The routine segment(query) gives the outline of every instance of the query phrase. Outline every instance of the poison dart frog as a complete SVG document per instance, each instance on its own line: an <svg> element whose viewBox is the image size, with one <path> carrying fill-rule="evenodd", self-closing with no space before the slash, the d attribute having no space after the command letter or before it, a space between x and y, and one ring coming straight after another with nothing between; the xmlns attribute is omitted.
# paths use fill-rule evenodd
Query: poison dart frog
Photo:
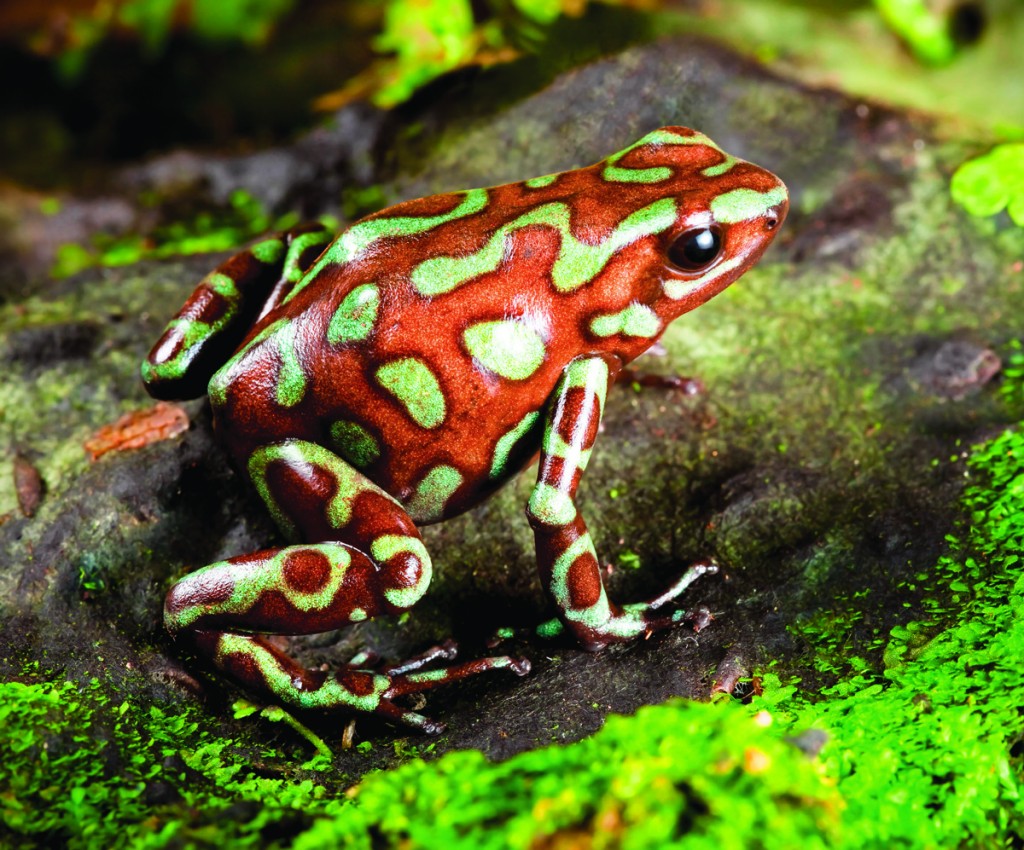
<svg viewBox="0 0 1024 850"><path fill-rule="evenodd" d="M592 166L491 188L444 194L398 204L354 223L334 241L322 225L305 225L258 242L205 277L141 365L146 389L156 399L193 398L208 392L217 434L240 469L244 468L289 544L211 564L178 580L166 597L163 617L171 635L188 635L218 668L246 688L295 708L343 709L370 712L430 733L444 728L395 699L496 668L528 672L527 660L501 655L438 668L453 653L450 643L397 666L379 670L355 663L330 672L306 670L261 634L311 634L410 609L425 594L433 568L417 526L443 521L479 504L540 453L539 472L525 511L534 533L539 574L564 626L583 647L593 650L678 624L685 615L671 604L710 562L696 565L654 600L619 607L607 597L593 541L574 500L599 428L607 389L627 364L651 346L670 322L720 292L758 261L787 214L787 188L773 173L724 153L708 136L683 127L665 127Z"/></svg>

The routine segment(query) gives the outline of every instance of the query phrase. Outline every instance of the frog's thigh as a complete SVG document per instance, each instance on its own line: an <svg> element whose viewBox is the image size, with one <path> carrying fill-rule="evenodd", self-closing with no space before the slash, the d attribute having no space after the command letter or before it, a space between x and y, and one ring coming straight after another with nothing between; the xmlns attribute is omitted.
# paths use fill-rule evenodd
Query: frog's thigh
<svg viewBox="0 0 1024 850"><path fill-rule="evenodd" d="M302 634L324 631L387 613L404 612L421 598L431 579L431 561L414 523L396 501L330 451L308 441L291 440L259 448L252 456L248 468L255 485L286 535L313 542L266 550L220 562L186 576L169 591L165 604L165 622L170 632L212 629Z"/></svg>

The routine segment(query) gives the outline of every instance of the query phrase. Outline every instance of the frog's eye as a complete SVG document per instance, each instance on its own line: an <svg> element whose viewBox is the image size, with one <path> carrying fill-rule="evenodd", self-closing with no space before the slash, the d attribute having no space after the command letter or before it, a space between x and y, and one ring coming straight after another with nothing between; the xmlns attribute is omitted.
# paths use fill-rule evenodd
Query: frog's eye
<svg viewBox="0 0 1024 850"><path fill-rule="evenodd" d="M704 270L718 258L721 252L722 242L719 231L715 228L697 228L685 232L672 243L667 252L667 258L673 265L686 272L696 272Z"/></svg>

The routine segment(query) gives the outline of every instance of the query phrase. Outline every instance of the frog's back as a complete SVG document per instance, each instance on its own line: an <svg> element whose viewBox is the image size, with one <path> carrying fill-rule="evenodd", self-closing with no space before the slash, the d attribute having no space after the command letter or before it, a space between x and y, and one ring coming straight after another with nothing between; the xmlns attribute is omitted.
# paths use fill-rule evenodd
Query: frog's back
<svg viewBox="0 0 1024 850"><path fill-rule="evenodd" d="M684 276L684 288L666 270L666 245L698 224L706 228L714 199L733 194L726 212L742 225L741 205L774 205L780 182L769 173L724 154L705 137L680 128L666 128L596 166L514 184L410 201L356 223L326 250L283 303L264 318L229 363L211 381L211 397L231 447L242 459L262 441L298 437L327 445L408 506L416 521L438 520L472 506L520 468L539 446L541 415L566 364L578 356L602 355L615 367L648 348L672 318L713 295L741 273L764 247L737 254L716 273Z"/></svg>

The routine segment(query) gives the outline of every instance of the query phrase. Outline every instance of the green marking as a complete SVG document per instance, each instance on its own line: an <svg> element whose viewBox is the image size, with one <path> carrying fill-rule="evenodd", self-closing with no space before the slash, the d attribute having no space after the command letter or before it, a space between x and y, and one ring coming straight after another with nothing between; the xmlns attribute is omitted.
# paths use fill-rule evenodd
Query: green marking
<svg viewBox="0 0 1024 850"><path fill-rule="evenodd" d="M274 462L280 462L297 469L312 465L318 467L333 477L336 483L336 493L325 506L326 516L334 528L341 530L351 521L353 500L362 492L370 491L382 496L397 505L395 499L377 486L330 450L311 442L300 440L289 440L285 442L261 447L254 451L248 462L249 475L271 514L286 536L293 538L298 537L296 527L287 516L267 484L266 475L268 466Z"/></svg>
<svg viewBox="0 0 1024 850"><path fill-rule="evenodd" d="M306 377L295 344L296 329L294 322L285 319L285 323L279 330L276 336L280 361L280 367L276 389L276 400L282 407L293 407L301 401L305 394L307 386Z"/></svg>
<svg viewBox="0 0 1024 850"><path fill-rule="evenodd" d="M346 688L333 676L328 676L320 687L311 691L298 690L295 686L290 673L270 650L259 644L251 636L234 634L222 634L219 639L216 652L216 660L222 667L224 655L238 654L249 658L260 672L268 689L283 702L306 709L331 709L343 706L355 711L374 712L380 705L384 694L391 683L389 677L379 674L372 677L373 687L367 695L356 694Z"/></svg>
<svg viewBox="0 0 1024 850"><path fill-rule="evenodd" d="M447 465L439 465L432 468L423 478L417 486L414 494L407 506L408 513L418 522L434 522L443 516L445 504L463 481L463 476L455 467Z"/></svg>
<svg viewBox="0 0 1024 850"><path fill-rule="evenodd" d="M742 256L736 256L722 262L700 277L690 280L664 279L663 288L667 297L674 300L678 300L699 290L741 265L743 261Z"/></svg>
<svg viewBox="0 0 1024 850"><path fill-rule="evenodd" d="M417 558L421 566L421 574L415 585L386 589L384 595L389 603L400 608L411 608L424 594L430 582L432 574L432 564L424 544L418 538L401 535L383 535L372 541L370 554L377 563L381 564L402 553L408 553Z"/></svg>
<svg viewBox="0 0 1024 850"><path fill-rule="evenodd" d="M280 259L284 251L284 245L281 238L276 237L261 241L251 246L249 250L252 255L260 262L264 264L274 264Z"/></svg>
<svg viewBox="0 0 1024 850"><path fill-rule="evenodd" d="M240 294L235 280L228 275L218 272L214 272L207 276L204 282L216 293L226 299L231 300L239 298Z"/></svg>
<svg viewBox="0 0 1024 850"><path fill-rule="evenodd" d="M406 237L427 231L441 225L476 213L485 208L488 198L487 189L474 189L463 193L463 200L450 212L433 216L406 216L380 217L358 222L348 229L328 248L314 265L302 278L283 303L290 301L317 276L326 265L343 265L354 261L376 242L389 237Z"/></svg>
<svg viewBox="0 0 1024 850"><path fill-rule="evenodd" d="M332 423L330 430L331 438L334 447L341 455L355 466L361 469L370 466L380 458L381 450L377 440L361 425L353 421L339 420Z"/></svg>
<svg viewBox="0 0 1024 850"><path fill-rule="evenodd" d="M715 219L721 223L730 224L750 220L764 215L772 208L789 198L785 186L780 185L766 192L759 192L746 188L735 189L720 195L713 199L710 205L710 210Z"/></svg>
<svg viewBox="0 0 1024 850"><path fill-rule="evenodd" d="M549 587L558 606L568 620L581 623L592 629L600 630L612 616L607 595L602 582L598 599L593 605L577 609L571 607L571 596L568 585L569 568L581 556L588 555L597 563L596 552L588 531L571 542L555 561Z"/></svg>
<svg viewBox="0 0 1024 850"><path fill-rule="evenodd" d="M577 509L571 497L563 491L545 482L539 482L533 489L528 505L529 514L547 525L556 526L566 526L576 517Z"/></svg>
<svg viewBox="0 0 1024 850"><path fill-rule="evenodd" d="M192 361L195 346L220 332L231 322L237 313L240 294L235 281L229 276L219 272L211 272L201 282L199 288L206 287L226 300L228 306L215 322L209 323L196 319L174 318L166 326L165 332L175 329L181 329L181 338L178 351L173 358L157 364L144 361L141 367L142 380L147 383L157 379L172 380L181 378L188 370Z"/></svg>
<svg viewBox="0 0 1024 850"><path fill-rule="evenodd" d="M301 234L293 238L288 248L288 252L282 265L282 276L284 280L293 283L299 280L303 276L303 271L299 264L300 260L307 249L313 246L329 243L332 239L330 232L325 229Z"/></svg>
<svg viewBox="0 0 1024 850"><path fill-rule="evenodd" d="M672 169L666 166L659 166L648 168L626 168L616 165L620 160L633 150L644 146L675 145L704 145L719 150L718 146L707 137L699 133L692 136L683 136L662 130L657 130L648 134L638 141L609 157L601 177L610 182L619 182L653 184L668 179L672 176Z"/></svg>
<svg viewBox="0 0 1024 850"><path fill-rule="evenodd" d="M279 319L266 327L237 352L212 376L208 386L208 393L212 403L216 406L221 406L226 402L227 390L235 375L240 369L248 353L270 338L279 330L289 323L288 319Z"/></svg>
<svg viewBox="0 0 1024 850"><path fill-rule="evenodd" d="M560 175L558 174L549 174L528 179L528 180L523 181L523 185L528 188L542 188L552 184L557 180Z"/></svg>
<svg viewBox="0 0 1024 850"><path fill-rule="evenodd" d="M599 315L590 320L590 330L597 336L606 337L618 334L637 337L655 337L662 329L661 318L649 307L643 304L633 303L618 313Z"/></svg>
<svg viewBox="0 0 1024 850"><path fill-rule="evenodd" d="M446 407L445 398L437 378L428 366L418 359L410 357L392 361L381 366L376 373L377 382L395 397L405 408L411 418L423 428L434 428L443 423L446 415Z"/></svg>
<svg viewBox="0 0 1024 850"><path fill-rule="evenodd" d="M342 301L332 317L327 333L329 343L335 345L339 343L361 341L370 334L377 319L380 303L380 289L372 282L355 287Z"/></svg>
<svg viewBox="0 0 1024 850"><path fill-rule="evenodd" d="M243 615L253 607L265 593L275 590L280 591L296 609L307 612L329 609L342 585L351 561L351 554L347 546L335 542L283 547L255 570L252 563L223 561L215 563L191 573L183 581L199 586L231 586L231 595L224 600L193 605L167 618L168 627L175 632L189 627L204 615ZM302 551L314 551L326 556L330 566L329 579L322 588L311 592L303 592L289 585L285 577L284 566L292 555Z"/></svg>
<svg viewBox="0 0 1024 850"><path fill-rule="evenodd" d="M520 320L508 319L504 320L483 322L468 327L463 333L464 344L473 358L490 371L510 380L526 380L543 364L545 353L544 342L538 333Z"/></svg>
<svg viewBox="0 0 1024 850"><path fill-rule="evenodd" d="M560 398L573 388L582 388L588 397L593 396L598 400L597 418L602 415L607 390L608 374L607 364L599 356L573 360L566 369L555 391L556 397ZM554 427L553 417L548 417L542 443L542 450L545 455L562 458L568 466L574 465L582 471L586 469L593 448L584 449L579 446L567 443ZM573 429L575 433L586 429ZM557 402L554 410L560 409Z"/></svg>
<svg viewBox="0 0 1024 850"><path fill-rule="evenodd" d="M726 173L734 167L740 160L728 154L724 154L725 158L722 162L716 165L710 166L702 170L701 174L706 177L716 177Z"/></svg>
<svg viewBox="0 0 1024 850"><path fill-rule="evenodd" d="M489 474L492 479L499 478L506 473L510 454L515 446L530 430L539 417L539 411L530 411L516 425L502 436L496 443Z"/></svg>
<svg viewBox="0 0 1024 850"><path fill-rule="evenodd" d="M545 225L557 230L561 236L561 248L551 271L553 284L559 292L569 292L578 289L593 279L614 255L624 247L644 237L662 232L672 226L676 217L676 204L672 198L664 198L633 213L623 220L603 242L593 245L578 240L570 231L570 210L567 204L558 202L541 205L497 229L488 242L476 253L461 257L441 256L425 260L412 271L411 279L416 291L425 296L434 296L450 292L471 279L496 270L506 255L506 240L516 230L533 225Z"/></svg>

